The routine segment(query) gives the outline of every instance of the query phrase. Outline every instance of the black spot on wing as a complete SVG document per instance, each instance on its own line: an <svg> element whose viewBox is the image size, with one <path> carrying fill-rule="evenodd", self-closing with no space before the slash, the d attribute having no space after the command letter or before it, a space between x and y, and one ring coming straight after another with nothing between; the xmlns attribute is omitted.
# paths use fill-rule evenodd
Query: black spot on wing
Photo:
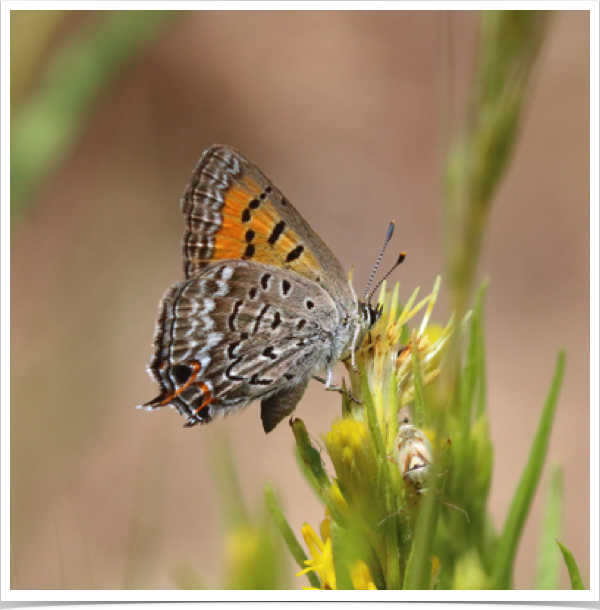
<svg viewBox="0 0 600 610"><path fill-rule="evenodd" d="M269 280L272 278L271 274L264 274L261 278L261 285L263 289L263 290L267 290L269 285Z"/></svg>
<svg viewBox="0 0 600 610"><path fill-rule="evenodd" d="M276 243L283 233L286 227L285 221L281 220L275 226L268 239L268 243L272 246Z"/></svg>
<svg viewBox="0 0 600 610"><path fill-rule="evenodd" d="M249 383L252 385L261 385L265 386L269 385L273 383L273 379L265 379L267 378L262 379L258 377L258 373L255 373L251 378Z"/></svg>
<svg viewBox="0 0 600 610"><path fill-rule="evenodd" d="M232 372L233 367L237 366L241 361L243 357L238 357L225 371L225 375L229 380L236 381L242 381L246 378L238 375L234 375Z"/></svg>
<svg viewBox="0 0 600 610"><path fill-rule="evenodd" d="M243 300L237 300L234 306L234 309L228 320L229 329L234 332L237 330L235 325L235 321L238 314L240 308L243 304Z"/></svg>
<svg viewBox="0 0 600 610"><path fill-rule="evenodd" d="M265 304L261 310L256 318L252 334L256 334L259 328L261 322L268 309L270 308L270 304Z"/></svg>
<svg viewBox="0 0 600 610"><path fill-rule="evenodd" d="M277 355L275 354L272 346L268 346L270 347L265 348L262 353L264 357L267 357L273 360L277 360Z"/></svg>
<svg viewBox="0 0 600 610"><path fill-rule="evenodd" d="M302 254L304 250L304 246L302 245L298 245L291 251L287 254L286 258L286 262L290 263L298 259Z"/></svg>

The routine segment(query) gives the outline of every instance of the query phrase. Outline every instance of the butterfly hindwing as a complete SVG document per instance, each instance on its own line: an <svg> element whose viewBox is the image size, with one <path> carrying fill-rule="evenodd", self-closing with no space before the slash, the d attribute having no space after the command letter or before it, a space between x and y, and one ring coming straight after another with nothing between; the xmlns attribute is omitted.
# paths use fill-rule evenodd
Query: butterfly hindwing
<svg viewBox="0 0 600 610"><path fill-rule="evenodd" d="M144 406L151 408L172 404L194 424L209 421L215 416L240 408L259 398L264 398L263 426L271 428L300 398L313 371L326 365L330 361L331 332L339 323L337 308L330 295L314 282L287 271L256 263L249 264L243 261L226 261L212 264L195 276L173 286L163 298L155 342L155 355L149 368L162 390L159 397Z"/></svg>

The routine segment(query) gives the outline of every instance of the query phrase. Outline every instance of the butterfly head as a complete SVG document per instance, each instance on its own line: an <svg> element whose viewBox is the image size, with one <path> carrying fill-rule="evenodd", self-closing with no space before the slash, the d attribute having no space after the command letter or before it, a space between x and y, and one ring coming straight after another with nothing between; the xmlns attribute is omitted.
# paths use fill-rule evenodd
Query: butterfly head
<svg viewBox="0 0 600 610"><path fill-rule="evenodd" d="M383 307L379 304L373 306L370 302L358 301L358 306L357 315L351 326L353 337L351 351L352 356L361 345L365 336L375 325L381 316Z"/></svg>
<svg viewBox="0 0 600 610"><path fill-rule="evenodd" d="M364 332L373 328L382 315L383 306L379 303L374 306L369 302L359 301L359 313L360 325Z"/></svg>

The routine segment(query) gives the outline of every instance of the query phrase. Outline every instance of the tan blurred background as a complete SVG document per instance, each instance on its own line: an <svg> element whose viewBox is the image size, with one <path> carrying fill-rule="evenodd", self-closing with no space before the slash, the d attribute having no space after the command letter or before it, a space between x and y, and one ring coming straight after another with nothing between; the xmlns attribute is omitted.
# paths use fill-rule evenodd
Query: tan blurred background
<svg viewBox="0 0 600 610"><path fill-rule="evenodd" d="M211 469L211 448L226 434L231 438L246 500L251 507L260 507L265 480L271 481L297 534L304 520L317 527L323 511L294 464L292 431L285 424L266 437L260 425L258 406L207 427L184 430L182 418L171 409L148 414L133 407L154 397L156 389L146 373L158 303L165 289L181 277L179 199L201 153L214 142L234 145L258 163L330 245L346 269L354 262L357 292L364 286L391 218L398 222L392 250L406 249L407 259L397 274L405 300L417 284L428 292L438 274L443 273L441 166L448 98L459 117L471 71L477 16L471 12L262 12L214 11L179 13L96 101L90 118L66 161L38 191L13 228L11 258L11 528L14 588L174 588L174 569L184 563L196 569L208 587L220 587L223 564L223 530ZM567 349L567 369L547 461L564 467L565 505L562 540L577 558L586 586L589 582L589 408L589 13L557 12L542 53L518 148L495 200L479 275L491 279L486 305L489 406L495 463L490 505L497 527L501 526L526 459L561 346ZM519 549L515 585L531 589L540 540L541 512L548 484L547 467ZM323 433L339 410L339 398L313 382L297 411L313 434ZM95 13L70 12L47 42L49 52ZM449 314L443 294L435 313L443 323ZM290 577L290 584L298 588L306 582ZM564 568L560 585L569 586Z"/></svg>

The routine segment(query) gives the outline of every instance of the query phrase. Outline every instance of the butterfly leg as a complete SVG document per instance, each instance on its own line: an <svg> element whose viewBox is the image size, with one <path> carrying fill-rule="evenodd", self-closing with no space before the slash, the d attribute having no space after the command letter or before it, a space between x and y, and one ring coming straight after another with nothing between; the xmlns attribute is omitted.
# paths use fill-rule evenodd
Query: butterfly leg
<svg viewBox="0 0 600 610"><path fill-rule="evenodd" d="M338 393L347 395L351 400L357 404L361 405L363 403L358 399L350 392L346 389L339 386L333 385L331 384L327 385L327 380L319 376L313 375L313 379L320 382L324 384L327 391L334 391Z"/></svg>
<svg viewBox="0 0 600 610"><path fill-rule="evenodd" d="M351 351L351 365L356 374L360 376L360 372L356 364L355 358L355 354L358 347L358 341L360 334L361 330L360 325L357 324L352 344Z"/></svg>
<svg viewBox="0 0 600 610"><path fill-rule="evenodd" d="M279 423L293 412L304 393L308 384L309 377L294 386L289 386L261 400L261 419L265 433L272 431Z"/></svg>
<svg viewBox="0 0 600 610"><path fill-rule="evenodd" d="M328 362L327 367L327 376L325 385L325 389L327 390L331 387L332 375L333 377L332 371L331 364L332 363Z"/></svg>

